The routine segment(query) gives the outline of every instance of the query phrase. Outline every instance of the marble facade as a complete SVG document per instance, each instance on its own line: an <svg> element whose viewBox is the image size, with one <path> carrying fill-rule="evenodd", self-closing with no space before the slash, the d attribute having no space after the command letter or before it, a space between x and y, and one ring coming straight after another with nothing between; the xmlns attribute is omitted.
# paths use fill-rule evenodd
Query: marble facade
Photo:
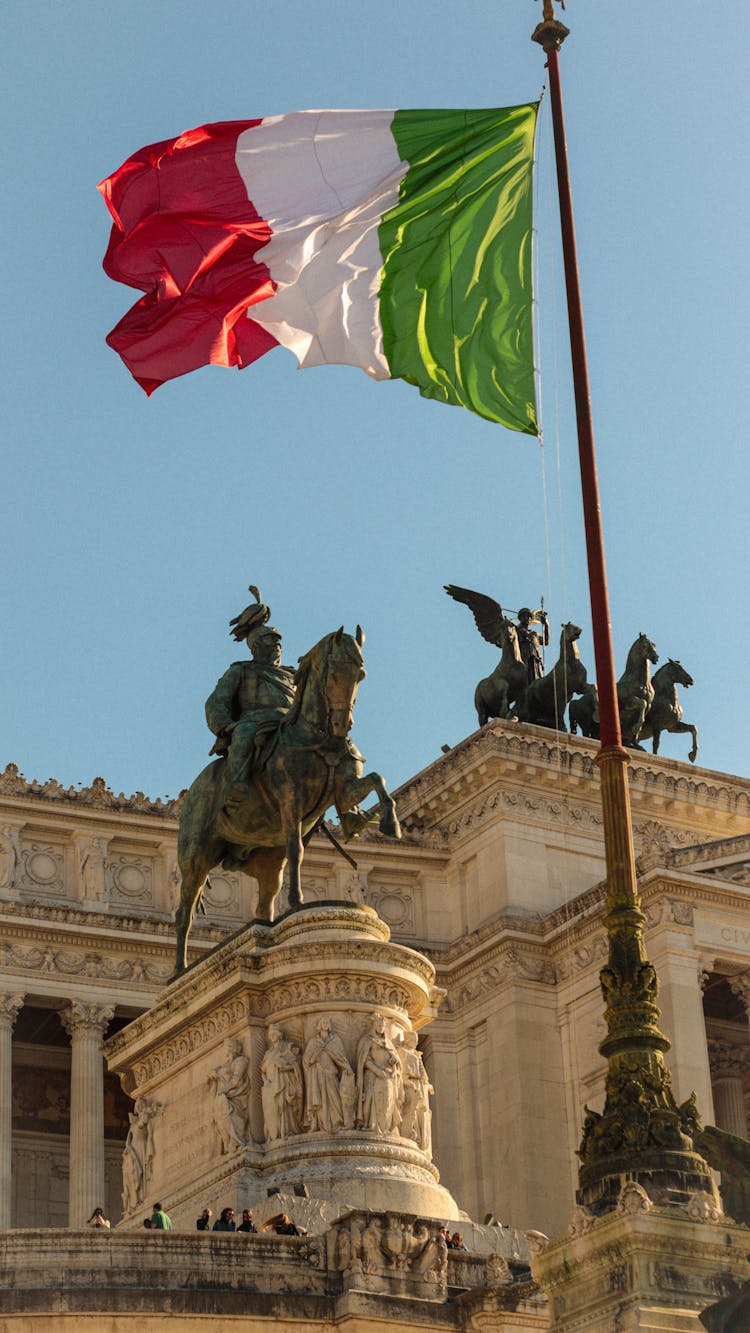
<svg viewBox="0 0 750 1333"><path fill-rule="evenodd" d="M397 845L369 831L355 847L355 872L321 839L312 840L303 869L305 902L340 901L371 906L390 927L392 941L427 955L445 997L432 1021L418 1026L418 1050L433 1088L432 1155L445 1188L466 1213L560 1236L570 1223L584 1102L597 1108L603 1097L604 1066L596 1048L604 1030L597 974L606 950L602 923L604 859L593 742L496 721L454 747L395 793L405 836ZM119 1031L158 1002L172 967L171 917L179 884L175 855L178 803L113 795L100 778L85 789L26 782L11 764L0 777L0 1171L3 1225L79 1225L103 1201L114 1222L121 1216L121 1162L134 1109L105 1072L101 1042L117 1043ZM747 1136L750 1099L750 782L683 763L638 754L631 767L631 799L650 954L659 974L663 1029L673 1043L668 1058L678 1100L695 1089L703 1119ZM224 872L214 875L191 940L191 957L200 959L253 919L252 882ZM282 1025L284 1038L304 1052L313 1031ZM254 1092L255 1136L262 1106ZM216 1069L227 1059L225 1050L211 1057ZM351 1065L356 1046L343 1041Z"/></svg>

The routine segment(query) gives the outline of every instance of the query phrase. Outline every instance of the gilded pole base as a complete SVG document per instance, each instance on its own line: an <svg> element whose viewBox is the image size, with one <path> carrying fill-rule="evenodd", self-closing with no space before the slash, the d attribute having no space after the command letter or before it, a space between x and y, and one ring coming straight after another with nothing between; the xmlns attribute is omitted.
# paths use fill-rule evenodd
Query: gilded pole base
<svg viewBox="0 0 750 1333"><path fill-rule="evenodd" d="M629 1180L641 1184L654 1201L664 1205L685 1203L695 1192L708 1194L719 1205L718 1196L709 1166L694 1149L693 1138L701 1130L694 1095L678 1107L663 1057L671 1043L659 1029L658 982L655 970L647 957L644 940L645 919L638 894L627 781L628 753L620 746L603 749L596 758L600 769L608 887L606 925L609 944L608 962L599 973L608 1032L599 1049L608 1062L605 1106L602 1114L587 1108L579 1154L581 1161L577 1202L597 1214L614 1209L623 1186Z"/></svg>

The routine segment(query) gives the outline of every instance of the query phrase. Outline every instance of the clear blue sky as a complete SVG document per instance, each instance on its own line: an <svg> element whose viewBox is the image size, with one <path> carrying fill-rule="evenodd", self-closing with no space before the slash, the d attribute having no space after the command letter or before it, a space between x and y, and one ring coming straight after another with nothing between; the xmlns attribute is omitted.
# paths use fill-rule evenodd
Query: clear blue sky
<svg viewBox="0 0 750 1333"><path fill-rule="evenodd" d="M237 651L226 626L257 582L284 634L287 663L340 623L366 628L368 677L360 692L353 738L394 786L474 729L473 690L497 659L441 585L450 581L485 591L512 608L544 597L555 628L569 618L584 626L580 654L594 673L547 107L541 132L538 211L545 459L536 442L345 367L299 371L281 348L242 373L212 367L175 381L147 400L103 338L136 296L106 278L100 266L110 225L95 184L137 148L209 120L253 117L308 107L505 105L536 99L544 77L542 52L528 40L542 7L527 0L348 4L208 5L191 0L25 4L14 0L1 18L5 279L2 356L4 436L0 765L13 759L28 777L85 783L100 773L118 790L174 795L202 767L210 744L202 702ZM748 361L747 3L661 5L571 0L566 17L573 31L561 55L592 385L617 667L640 630L688 668L697 683L682 696L685 715L701 729L699 764L747 774L748 568L747 365ZM688 737L664 739L663 754L686 759Z"/></svg>

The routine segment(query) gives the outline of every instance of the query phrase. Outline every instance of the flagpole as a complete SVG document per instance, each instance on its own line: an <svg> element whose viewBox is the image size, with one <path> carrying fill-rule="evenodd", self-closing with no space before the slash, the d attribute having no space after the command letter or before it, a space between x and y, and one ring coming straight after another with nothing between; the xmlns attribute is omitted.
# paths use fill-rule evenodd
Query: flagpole
<svg viewBox="0 0 750 1333"><path fill-rule="evenodd" d="M571 350L600 722L600 749L595 760L600 771L607 886L605 923L609 945L608 964L599 972L608 1032L599 1049L608 1062L604 1113L587 1112L580 1149L578 1202L598 1213L614 1209L625 1180L638 1180L659 1203L681 1203L696 1191L717 1195L709 1167L693 1148L692 1136L699 1128L694 1096L678 1108L663 1057L671 1042L658 1030L657 977L645 951L643 915L637 883L627 772L629 757L622 743L617 695L587 360L558 55L569 29L555 17L552 0L543 0L543 19L531 36L546 52L554 137Z"/></svg>

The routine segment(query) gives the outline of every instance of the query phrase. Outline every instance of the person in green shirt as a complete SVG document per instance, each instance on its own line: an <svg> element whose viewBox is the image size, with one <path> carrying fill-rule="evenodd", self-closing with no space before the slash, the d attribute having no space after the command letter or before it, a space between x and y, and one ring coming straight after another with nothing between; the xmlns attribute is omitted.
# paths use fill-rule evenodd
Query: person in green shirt
<svg viewBox="0 0 750 1333"><path fill-rule="evenodd" d="M172 1221L163 1209L161 1202L158 1202L153 1205L151 1224L152 1229L172 1230Z"/></svg>

